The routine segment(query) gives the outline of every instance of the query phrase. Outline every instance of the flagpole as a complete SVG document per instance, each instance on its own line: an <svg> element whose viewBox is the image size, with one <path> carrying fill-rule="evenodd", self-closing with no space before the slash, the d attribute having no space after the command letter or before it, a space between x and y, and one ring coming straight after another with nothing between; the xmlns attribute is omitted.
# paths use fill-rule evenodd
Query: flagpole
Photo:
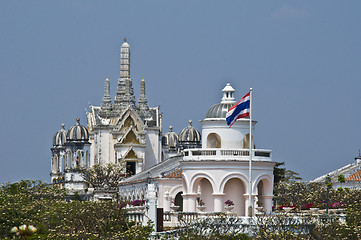
<svg viewBox="0 0 361 240"><path fill-rule="evenodd" d="M250 88L250 103L249 122L249 206L248 213L249 217L252 217L253 215L253 211L252 192L252 151L253 146L252 141L252 88Z"/></svg>

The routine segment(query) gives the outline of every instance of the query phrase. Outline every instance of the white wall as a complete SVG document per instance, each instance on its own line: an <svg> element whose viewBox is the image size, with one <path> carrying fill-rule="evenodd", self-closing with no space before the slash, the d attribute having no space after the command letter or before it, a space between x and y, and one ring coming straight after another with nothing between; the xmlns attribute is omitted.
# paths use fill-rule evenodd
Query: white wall
<svg viewBox="0 0 361 240"><path fill-rule="evenodd" d="M201 121L202 127L202 148L207 148L207 138L209 134L214 133L218 134L220 136L222 149L243 149L243 139L249 132L249 119L240 119L236 121L230 129L226 124L226 121L223 119L215 120L204 119L206 120ZM254 128L257 121L253 121L252 135L254 135Z"/></svg>

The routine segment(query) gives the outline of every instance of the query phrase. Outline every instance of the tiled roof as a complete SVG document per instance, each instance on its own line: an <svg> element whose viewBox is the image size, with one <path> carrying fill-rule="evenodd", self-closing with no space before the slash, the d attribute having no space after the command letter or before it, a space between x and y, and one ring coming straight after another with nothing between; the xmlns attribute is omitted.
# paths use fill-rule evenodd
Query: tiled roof
<svg viewBox="0 0 361 240"><path fill-rule="evenodd" d="M178 167L180 166L179 161L183 159L183 156L173 156L166 160L157 164L149 169L132 176L128 178L123 179L123 181L119 184L121 185L125 185L130 183L137 182L146 181L147 177L152 179L157 178L161 178L181 168ZM181 179L181 175L180 173L180 177Z"/></svg>
<svg viewBox="0 0 361 240"><path fill-rule="evenodd" d="M328 175L331 179L332 182L338 182L338 176L342 174L343 175L345 176L345 180L348 181L359 181L361 180L360 176L358 179L360 180L350 180L352 176L358 173L360 174L361 168L361 162L357 162L359 161L352 163L340 168L328 173L323 175L324 176L319 177L312 181L313 182L317 182L324 183L327 176Z"/></svg>
<svg viewBox="0 0 361 240"><path fill-rule="evenodd" d="M182 169L179 169L172 171L164 175L164 178L182 178Z"/></svg>
<svg viewBox="0 0 361 240"><path fill-rule="evenodd" d="M345 178L346 181L361 181L361 170L358 170L358 171Z"/></svg>

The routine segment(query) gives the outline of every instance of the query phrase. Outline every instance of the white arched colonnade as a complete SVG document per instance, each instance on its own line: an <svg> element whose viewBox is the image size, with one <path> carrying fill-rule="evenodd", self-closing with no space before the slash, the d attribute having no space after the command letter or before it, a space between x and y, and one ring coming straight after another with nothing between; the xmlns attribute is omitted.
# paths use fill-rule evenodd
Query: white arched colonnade
<svg viewBox="0 0 361 240"><path fill-rule="evenodd" d="M200 198L205 204L204 212L224 212L225 201L230 200L234 202L234 209L231 211L238 215L243 216L249 215L247 211L249 204L249 195L248 166L249 162L241 160L221 161L213 160L211 161L199 158L191 159L193 157L186 157L181 163L183 171L182 175L183 185L183 210L189 212L197 212L197 198ZM273 174L273 170L274 162L255 162L252 174L252 199L258 201L253 203L254 207L262 206L265 211L269 212L272 210Z"/></svg>

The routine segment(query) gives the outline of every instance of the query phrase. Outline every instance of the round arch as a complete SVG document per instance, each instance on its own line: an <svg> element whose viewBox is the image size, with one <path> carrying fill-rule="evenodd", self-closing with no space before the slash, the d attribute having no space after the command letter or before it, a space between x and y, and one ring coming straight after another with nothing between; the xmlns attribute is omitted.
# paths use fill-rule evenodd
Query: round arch
<svg viewBox="0 0 361 240"><path fill-rule="evenodd" d="M177 186L173 187L173 188L169 190L169 194L173 199L179 192L183 192L183 190L182 186Z"/></svg>
<svg viewBox="0 0 361 240"><path fill-rule="evenodd" d="M220 185L219 193L223 193L224 192L224 188L227 182L231 179L236 178L241 180L245 187L245 192L248 193L249 189L248 182L248 178L245 176L239 173L232 173L223 178L223 179Z"/></svg>
<svg viewBox="0 0 361 240"><path fill-rule="evenodd" d="M188 184L189 182L186 175L182 172L182 179L183 189L184 193L187 193L188 191Z"/></svg>
<svg viewBox="0 0 361 240"><path fill-rule="evenodd" d="M196 193L196 190L194 189L195 185L198 185L199 181L203 179L203 178L207 179L210 183L212 187L212 190L215 194L216 186L216 185L213 179L213 178L208 175L204 173L198 173L193 176L190 182L190 184L188 188L189 191L191 191L191 193Z"/></svg>
<svg viewBox="0 0 361 240"><path fill-rule="evenodd" d="M55 173L59 172L59 167L58 169L59 163L59 161L58 154L55 154L53 158L53 167L52 165L53 169L54 174Z"/></svg>
<svg viewBox="0 0 361 240"><path fill-rule="evenodd" d="M216 133L210 133L209 135L208 133L207 140L207 148L221 148L221 140L220 136Z"/></svg>
<svg viewBox="0 0 361 240"><path fill-rule="evenodd" d="M252 187L252 193L256 193L257 191L258 184L262 181L263 185L264 195L270 196L273 195L273 190L271 177L269 175L265 174L258 176L254 182L253 186Z"/></svg>
<svg viewBox="0 0 361 240"><path fill-rule="evenodd" d="M243 148L245 149L249 149L249 132L248 135L247 133L243 139ZM251 137L252 144L252 148L255 149L255 147L253 135Z"/></svg>

